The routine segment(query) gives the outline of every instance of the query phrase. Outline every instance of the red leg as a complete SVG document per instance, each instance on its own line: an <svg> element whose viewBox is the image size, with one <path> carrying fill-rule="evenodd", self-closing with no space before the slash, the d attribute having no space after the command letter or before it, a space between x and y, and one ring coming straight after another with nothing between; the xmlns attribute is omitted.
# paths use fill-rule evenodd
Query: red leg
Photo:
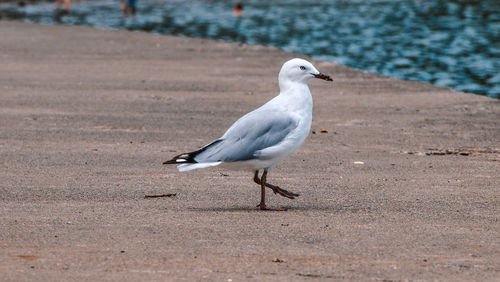
<svg viewBox="0 0 500 282"><path fill-rule="evenodd" d="M266 207L265 202L265 187L271 188L274 192L275 194L277 193L285 197L289 198L294 199L294 196L298 196L298 194L296 194L292 193L273 185L266 183L267 173L267 169L264 169L263 173L261 178L259 179L258 175L258 171L255 171L254 180L255 182L261 186L261 201L259 205L256 206L263 210L285 211L287 210L283 208L277 209L270 209Z"/></svg>
<svg viewBox="0 0 500 282"><path fill-rule="evenodd" d="M256 171L254 177L254 182L260 185L262 185L262 182L263 182L265 186L273 190L273 192L287 198L294 199L299 196L299 194L293 193L279 187L280 186L273 185L264 181L262 181L259 179L258 175L258 171ZM266 173L266 170L264 170L264 173Z"/></svg>
<svg viewBox="0 0 500 282"><path fill-rule="evenodd" d="M262 176L260 180L261 190L261 200L259 205L257 206L262 210L267 210L267 208L265 204L265 180L267 175L267 171L268 170L264 169ZM256 173L257 176L258 172L258 170Z"/></svg>

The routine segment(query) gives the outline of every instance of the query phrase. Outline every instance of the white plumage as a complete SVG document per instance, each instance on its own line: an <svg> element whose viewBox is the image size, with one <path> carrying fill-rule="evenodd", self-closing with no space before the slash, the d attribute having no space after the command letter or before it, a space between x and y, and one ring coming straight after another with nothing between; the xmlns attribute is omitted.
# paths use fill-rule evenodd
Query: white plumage
<svg viewBox="0 0 500 282"><path fill-rule="evenodd" d="M289 198L293 198L298 195L265 182L268 170L277 164L300 147L309 133L311 125L313 103L311 93L307 84L313 77L331 81L330 77L321 73L310 63L304 59L295 58L284 63L278 77L280 93L275 97L262 106L240 118L219 138L196 151L181 154L163 164L178 164L178 171L187 171L202 168L217 166L223 164L229 168L250 170L255 172L254 180L262 186L260 209L267 209L264 203L264 187L271 188L276 193ZM264 169L261 179L257 178L259 169Z"/></svg>

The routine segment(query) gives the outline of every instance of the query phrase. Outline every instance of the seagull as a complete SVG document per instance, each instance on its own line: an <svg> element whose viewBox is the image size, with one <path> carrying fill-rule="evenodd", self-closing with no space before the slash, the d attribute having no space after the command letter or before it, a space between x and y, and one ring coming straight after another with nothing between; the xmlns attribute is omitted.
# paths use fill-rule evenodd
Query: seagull
<svg viewBox="0 0 500 282"><path fill-rule="evenodd" d="M270 169L298 149L302 144L308 135L311 127L313 102L308 83L311 79L316 78L328 81L333 81L330 76L320 72L308 61L298 58L294 58L284 63L279 73L278 78L280 93L275 97L260 107L248 113L239 119L225 132L223 136L195 151L178 155L162 164L178 164L177 168L181 172L221 165L234 169L247 170L254 172L254 180L261 188L261 200L258 206L261 210L270 210L265 203L265 187L269 188L275 193L292 200L300 194L293 193L267 182L267 175ZM259 177L259 170L263 170L261 177Z"/></svg>

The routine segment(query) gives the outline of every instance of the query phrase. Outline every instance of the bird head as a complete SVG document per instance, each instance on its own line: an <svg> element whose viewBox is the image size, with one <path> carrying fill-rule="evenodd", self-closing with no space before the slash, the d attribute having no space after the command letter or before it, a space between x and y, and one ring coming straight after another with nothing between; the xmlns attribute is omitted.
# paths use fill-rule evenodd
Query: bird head
<svg viewBox="0 0 500 282"><path fill-rule="evenodd" d="M315 78L322 79L328 81L333 81L329 75L324 74L320 72L309 62L305 60L298 58L294 58L284 63L281 69L279 74L279 78L280 84L288 82L295 82L308 83L311 79Z"/></svg>

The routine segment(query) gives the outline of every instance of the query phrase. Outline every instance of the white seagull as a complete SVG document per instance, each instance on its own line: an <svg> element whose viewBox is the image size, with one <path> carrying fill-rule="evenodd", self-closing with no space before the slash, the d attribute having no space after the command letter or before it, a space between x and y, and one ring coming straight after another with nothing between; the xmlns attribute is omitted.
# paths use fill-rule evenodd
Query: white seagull
<svg viewBox="0 0 500 282"><path fill-rule="evenodd" d="M248 113L239 119L227 130L223 136L195 151L178 155L162 164L178 164L178 170L182 172L202 168L217 166L223 164L228 164L232 168L249 170L254 172L254 181L261 186L261 200L258 206L262 210L268 210L265 204L265 187L272 189L274 193L292 199L300 195L288 191L266 182L266 177L269 170L300 147L309 133L311 128L313 103L311 93L307 83L314 78L332 81L331 77L318 71L310 62L299 58L295 58L284 63L278 75L280 93L275 97L262 106ZM261 178L258 177L260 169L264 169Z"/></svg>

